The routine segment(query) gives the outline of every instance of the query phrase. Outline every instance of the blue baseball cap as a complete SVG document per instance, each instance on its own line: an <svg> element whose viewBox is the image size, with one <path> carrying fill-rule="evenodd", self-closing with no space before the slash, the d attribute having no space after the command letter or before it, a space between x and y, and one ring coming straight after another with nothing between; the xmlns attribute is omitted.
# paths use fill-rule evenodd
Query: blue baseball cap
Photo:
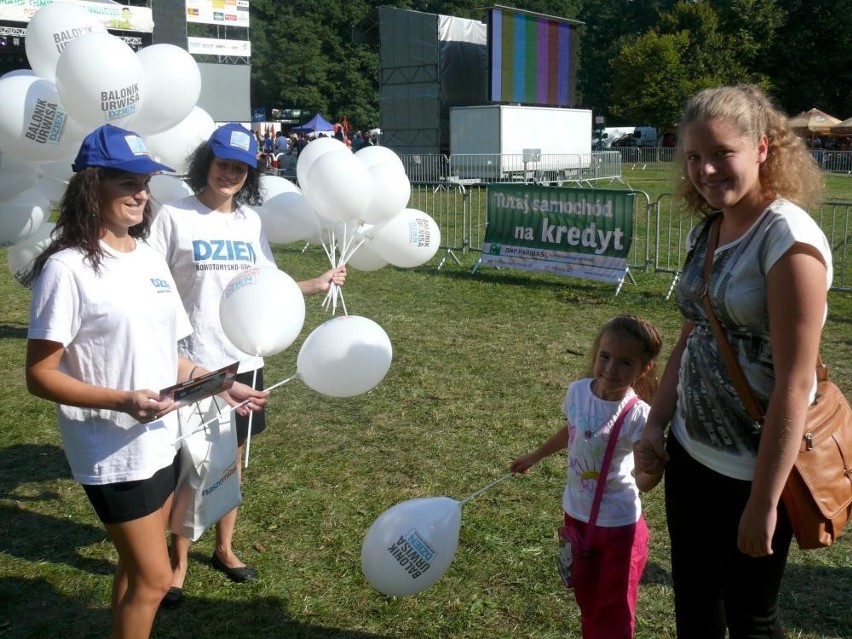
<svg viewBox="0 0 852 639"><path fill-rule="evenodd" d="M257 141L253 133L238 123L227 123L217 128L208 139L208 143L215 157L222 159L234 160L242 162L252 167L256 167L258 148Z"/></svg>
<svg viewBox="0 0 852 639"><path fill-rule="evenodd" d="M137 174L151 174L163 171L175 172L172 168L152 160L141 137L136 133L113 125L105 124L93 131L84 138L76 158L71 169L76 173L88 167L99 167L110 168Z"/></svg>

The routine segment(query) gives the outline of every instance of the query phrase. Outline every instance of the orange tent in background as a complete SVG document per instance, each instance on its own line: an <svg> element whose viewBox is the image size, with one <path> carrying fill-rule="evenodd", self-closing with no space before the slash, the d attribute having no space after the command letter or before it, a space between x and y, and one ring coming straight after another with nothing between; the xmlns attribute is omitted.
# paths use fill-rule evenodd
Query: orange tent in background
<svg viewBox="0 0 852 639"><path fill-rule="evenodd" d="M801 135L815 136L816 135L829 135L833 126L840 123L840 120L815 108L803 112L790 119L790 125L794 132Z"/></svg>

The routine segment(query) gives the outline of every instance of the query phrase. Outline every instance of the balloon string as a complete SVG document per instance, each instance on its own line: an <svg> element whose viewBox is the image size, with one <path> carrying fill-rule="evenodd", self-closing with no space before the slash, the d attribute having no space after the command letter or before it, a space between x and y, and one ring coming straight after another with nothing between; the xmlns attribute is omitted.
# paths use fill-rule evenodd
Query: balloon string
<svg viewBox="0 0 852 639"><path fill-rule="evenodd" d="M239 408L247 404L252 400L245 400L233 406L228 406L223 409L219 410L217 416L201 424L193 431L177 438L175 442L180 442L200 432L206 432L208 426L222 417ZM298 377L298 372L290 377L280 381L263 390L270 391Z"/></svg>
<svg viewBox="0 0 852 639"><path fill-rule="evenodd" d="M253 417L254 412L253 411L249 413L248 419L247 434L245 445L245 453L244 468L247 468L249 464L249 456L251 441L251 436ZM251 387L254 389L256 386L258 369L255 367L253 374Z"/></svg>
<svg viewBox="0 0 852 639"><path fill-rule="evenodd" d="M463 505L497 484L513 476L516 473L510 472L495 480L489 483L489 484L475 492L469 495L460 501L460 504Z"/></svg>

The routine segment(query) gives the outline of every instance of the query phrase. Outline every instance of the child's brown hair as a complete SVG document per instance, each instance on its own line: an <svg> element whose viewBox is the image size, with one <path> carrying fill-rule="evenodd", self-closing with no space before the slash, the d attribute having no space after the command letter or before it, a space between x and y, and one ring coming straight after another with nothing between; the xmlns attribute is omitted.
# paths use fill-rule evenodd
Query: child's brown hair
<svg viewBox="0 0 852 639"><path fill-rule="evenodd" d="M601 339L605 334L612 333L634 339L640 344L643 355L643 364L651 364L647 372L634 381L633 389L640 398L646 402L650 403L658 387L658 380L656 372L656 361L662 348L662 339L658 331L649 321L634 315L625 314L614 317L603 325L594 341L591 354L590 375L599 348Z"/></svg>

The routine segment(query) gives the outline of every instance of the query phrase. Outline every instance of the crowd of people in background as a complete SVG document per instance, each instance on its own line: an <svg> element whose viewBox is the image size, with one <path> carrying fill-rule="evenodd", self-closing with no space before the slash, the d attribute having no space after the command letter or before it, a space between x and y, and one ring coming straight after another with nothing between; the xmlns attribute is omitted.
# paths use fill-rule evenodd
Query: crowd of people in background
<svg viewBox="0 0 852 639"><path fill-rule="evenodd" d="M332 130L306 133L280 130L276 131L269 125L263 127L257 126L254 130L258 145L258 167L262 170L270 170L283 168L284 164L283 156L297 157L310 141L325 137L332 137L342 142L354 152L366 146L373 146L377 143L374 133L369 130L359 130L351 131L345 118L343 122L334 123Z"/></svg>

